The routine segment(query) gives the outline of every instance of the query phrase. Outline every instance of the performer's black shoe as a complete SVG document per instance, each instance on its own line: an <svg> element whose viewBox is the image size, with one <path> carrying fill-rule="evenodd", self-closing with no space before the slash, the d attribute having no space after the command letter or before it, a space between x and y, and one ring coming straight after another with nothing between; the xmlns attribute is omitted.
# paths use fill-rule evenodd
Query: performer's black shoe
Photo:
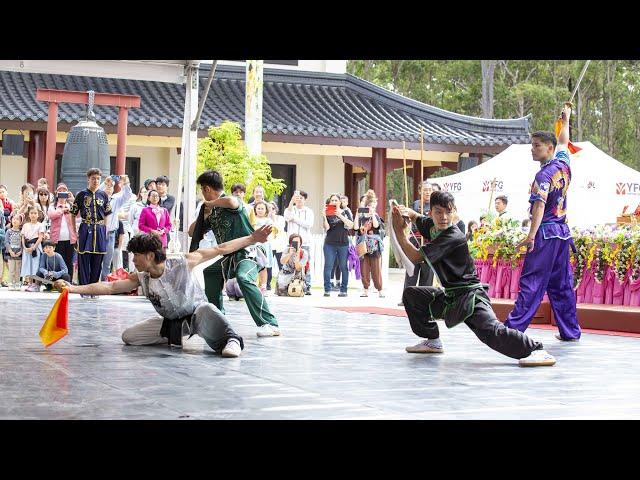
<svg viewBox="0 0 640 480"><path fill-rule="evenodd" d="M568 342L578 342L579 340L579 338L573 338L567 339L563 338L560 334L556 334L555 337L557 339L561 341Z"/></svg>

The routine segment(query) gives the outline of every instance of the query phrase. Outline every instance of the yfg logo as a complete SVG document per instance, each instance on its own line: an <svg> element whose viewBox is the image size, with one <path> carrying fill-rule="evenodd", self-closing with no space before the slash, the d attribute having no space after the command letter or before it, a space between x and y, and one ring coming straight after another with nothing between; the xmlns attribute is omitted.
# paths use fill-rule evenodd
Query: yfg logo
<svg viewBox="0 0 640 480"><path fill-rule="evenodd" d="M443 189L444 191L455 192L459 192L462 190L462 186L461 182L447 182L443 184Z"/></svg>
<svg viewBox="0 0 640 480"><path fill-rule="evenodd" d="M488 181L483 181L482 190L482 192L487 192L492 190L496 192L502 192L503 190L503 181L498 181L486 180ZM492 185L493 183L493 187L492 189Z"/></svg>
<svg viewBox="0 0 640 480"><path fill-rule="evenodd" d="M622 182L616 182L616 193L619 195L623 195L627 194L634 195L640 195L640 183Z"/></svg>
<svg viewBox="0 0 640 480"><path fill-rule="evenodd" d="M596 188L595 181L588 181L587 184L587 189L594 189Z"/></svg>

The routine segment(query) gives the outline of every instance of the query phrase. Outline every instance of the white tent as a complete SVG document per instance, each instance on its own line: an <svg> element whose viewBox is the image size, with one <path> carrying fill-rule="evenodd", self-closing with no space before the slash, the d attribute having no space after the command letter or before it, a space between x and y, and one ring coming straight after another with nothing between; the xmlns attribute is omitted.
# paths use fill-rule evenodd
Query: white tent
<svg viewBox="0 0 640 480"><path fill-rule="evenodd" d="M571 226L584 227L606 223L615 223L617 217L627 205L627 212L633 212L640 201L640 173L609 156L589 142L579 142L575 144L583 149L571 157L572 180L568 192L568 222ZM473 219L478 220L482 212L488 210L491 193L491 181L496 179L496 188L493 194L493 199L500 195L507 195L509 201L507 211L510 217L520 220L528 217L530 187L540 164L532 159L530 143L511 146L485 163L460 173L434 179L444 190L449 191L454 195L460 218L467 222ZM491 210L495 212L492 200Z"/></svg>

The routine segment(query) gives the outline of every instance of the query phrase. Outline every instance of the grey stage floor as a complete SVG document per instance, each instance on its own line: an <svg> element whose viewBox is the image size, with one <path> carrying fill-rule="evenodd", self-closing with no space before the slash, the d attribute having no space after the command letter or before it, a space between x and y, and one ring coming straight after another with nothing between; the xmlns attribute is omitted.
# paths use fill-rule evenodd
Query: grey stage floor
<svg viewBox="0 0 640 480"><path fill-rule="evenodd" d="M243 302L228 302L228 313L247 346L239 359L224 359L212 353L200 338L193 337L183 350L165 347L127 347L120 340L120 331L155 312L145 299L132 297L102 297L94 303L70 296L70 335L46 350L39 341L38 332L57 295L3 292L0 298L0 419L525 419L640 418L640 339L584 334L581 343L563 344L553 338L554 330L529 330L559 360L555 367L526 369L482 345L464 324L451 330L441 327L445 353L441 355L414 355L403 352L406 345L416 343L405 318L339 312L309 306L303 299L268 299L279 318L284 336L277 338L256 338L255 327Z"/></svg>

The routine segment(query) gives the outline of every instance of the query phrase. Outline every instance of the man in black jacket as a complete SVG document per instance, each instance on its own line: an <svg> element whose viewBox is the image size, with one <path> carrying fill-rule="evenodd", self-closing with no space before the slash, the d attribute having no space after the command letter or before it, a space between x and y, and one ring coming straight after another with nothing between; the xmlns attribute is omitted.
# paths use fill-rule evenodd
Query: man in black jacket
<svg viewBox="0 0 640 480"><path fill-rule="evenodd" d="M158 176L155 181L157 190L160 197L159 205L167 209L169 213L170 217L174 214L172 211L175 205L175 197L168 194L169 177L165 176Z"/></svg>

